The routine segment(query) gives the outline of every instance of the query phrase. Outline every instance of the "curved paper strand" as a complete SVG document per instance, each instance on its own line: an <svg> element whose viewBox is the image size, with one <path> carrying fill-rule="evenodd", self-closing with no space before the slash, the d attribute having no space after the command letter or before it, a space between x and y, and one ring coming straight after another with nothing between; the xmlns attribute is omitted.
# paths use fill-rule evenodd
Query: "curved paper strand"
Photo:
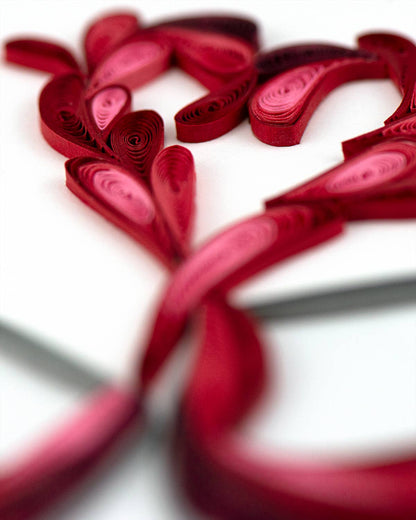
<svg viewBox="0 0 416 520"><path fill-rule="evenodd" d="M210 14L200 16L170 19L170 20L163 21L154 26L155 28L162 27L181 27L199 31L216 32L241 39L250 44L256 50L259 46L258 28L255 22L248 18Z"/></svg>
<svg viewBox="0 0 416 520"><path fill-rule="evenodd" d="M183 108L175 116L177 135L178 139L185 142L202 142L217 138L231 130L241 122L247 115L247 102L256 85L257 75L255 69L250 68L226 85Z"/></svg>
<svg viewBox="0 0 416 520"><path fill-rule="evenodd" d="M241 40L217 33L201 32L189 29L176 27L163 27L156 30L157 34L163 35L174 48L175 63L186 72L195 78L210 90L214 90L231 81L253 64L254 51L250 46Z"/></svg>
<svg viewBox="0 0 416 520"><path fill-rule="evenodd" d="M86 93L87 98L92 96L99 90L106 86L114 84L118 84L130 89L134 89L152 80L170 67L172 49L163 38L151 32L143 31L123 42L123 44L108 55L95 69L90 79Z"/></svg>
<svg viewBox="0 0 416 520"><path fill-rule="evenodd" d="M211 290L227 291L240 282L275 263L334 236L342 231L342 222L337 215L326 210L301 206L291 206L252 217L230 227L207 242L177 268L161 301L154 323L152 332L146 348L140 375L143 386L149 384L175 345L183 330L189 315Z"/></svg>
<svg viewBox="0 0 416 520"><path fill-rule="evenodd" d="M361 36L358 40L360 48L366 49L379 55L388 65L390 76L400 90L403 95L402 102L396 110L384 123L389 123L413 113L416 109L416 46L410 41L398 35L386 33L372 33Z"/></svg>
<svg viewBox="0 0 416 520"><path fill-rule="evenodd" d="M179 248L185 257L188 253L190 248L190 239L194 220L195 202L195 170L193 157L190 151L182 146L175 145L164 149L157 155L152 165L150 181L154 197Z"/></svg>
<svg viewBox="0 0 416 520"><path fill-rule="evenodd" d="M366 78L381 78L385 76L385 67L381 61L361 58L356 57L318 62L293 69L279 75L265 83L255 94L249 104L250 121L253 132L258 139L273 146L291 146L299 143L307 124L315 109L326 95L338 86L348 81Z"/></svg>
<svg viewBox="0 0 416 520"><path fill-rule="evenodd" d="M80 73L80 68L70 51L58 44L50 41L45 41L37 39L23 39L21 40L12 40L6 43L5 48L6 53L5 55L6 59L9 63L13 63L30 68L51 73L55 75L67 74L71 72Z"/></svg>
<svg viewBox="0 0 416 520"><path fill-rule="evenodd" d="M148 189L142 181L116 163L88 158L78 158L66 162L66 183L69 189L85 203L124 231L137 241L143 245L171 269L175 253L171 240L165 229L163 221Z"/></svg>
<svg viewBox="0 0 416 520"><path fill-rule="evenodd" d="M137 16L132 12L124 12L124 11L107 15L96 20L88 27L84 39L84 46L89 72L91 73L96 67L107 55L113 51L126 39L139 31L140 27Z"/></svg>
<svg viewBox="0 0 416 520"><path fill-rule="evenodd" d="M331 202L337 205L342 214L349 220L355 220L381 218L416 218L416 143L400 140L391 140L377 145L362 154L355 157L324 173L310 181L280 196L266 202L266 207L271 208L290 203L326 203Z"/></svg>
<svg viewBox="0 0 416 520"><path fill-rule="evenodd" d="M47 84L40 95L39 106L42 133L47 142L57 151L69 158L80 156L91 156L104 157L100 149L88 130L84 116L83 93L84 85L83 80L78 74L72 74L57 77Z"/></svg>
<svg viewBox="0 0 416 520"><path fill-rule="evenodd" d="M77 415L61 427L32 453L11 469L2 470L0 477L0 517L9 520L20 520L31 518L50 506L76 485L103 461L103 457L118 445L128 431L138 424L141 414L141 407L138 401L137 394L117 387L108 387L102 389L91 398Z"/></svg>
<svg viewBox="0 0 416 520"><path fill-rule="evenodd" d="M122 163L139 177L148 179L153 161L159 151L163 148L164 138L164 129L163 120L157 112L150 110L144 110L130 113L119 119L113 128L110 137L111 146L118 158Z"/></svg>
<svg viewBox="0 0 416 520"><path fill-rule="evenodd" d="M376 55L362 49L352 49L335 45L320 43L306 44L308 43L283 47L279 47L266 52L261 52L257 54L255 64L258 71L258 77L259 83L263 83L271 78L288 70L301 66L317 62L345 58L353 58L376 59Z"/></svg>

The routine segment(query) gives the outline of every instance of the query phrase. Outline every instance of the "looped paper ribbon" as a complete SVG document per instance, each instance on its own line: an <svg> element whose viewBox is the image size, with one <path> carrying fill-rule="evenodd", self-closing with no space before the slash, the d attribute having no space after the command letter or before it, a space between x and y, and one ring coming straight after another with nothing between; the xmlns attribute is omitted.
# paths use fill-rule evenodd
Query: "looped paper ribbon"
<svg viewBox="0 0 416 520"><path fill-rule="evenodd" d="M271 79L258 89L249 103L249 111L251 127L255 136L262 141L273 146L291 146L299 143L308 122L314 110L326 95L338 86L348 81L366 78L381 78L385 76L385 66L381 61L362 57L347 58L310 63L284 72Z"/></svg>
<svg viewBox="0 0 416 520"><path fill-rule="evenodd" d="M180 118L184 135L193 124L200 141L222 135L242 119L245 103L255 85L253 45L253 25L243 30L236 19L182 19L139 31L136 18L128 13L119 13L99 20L86 32L85 45L91 74L87 87L78 72L56 78L44 88L40 100L42 131L50 145L72 159L66 163L67 186L84 202L140 242L171 271L171 279L158 308L143 357L138 366L138 385L130 391L110 386L100 392L77 418L0 479L0 514L10 520L28 519L45 509L87 475L142 416L142 400L191 318L196 317L201 346L182 405L176 442L180 473L189 494L198 506L218 518L242 520L265 518L368 520L413 520L416 516L416 460L365 466L328 465L253 459L233 434L234 427L244 418L259 397L267 379L259 336L249 316L227 304L226 297L229 290L262 270L342 232L345 220L375 218L416 218L415 187L416 143L397 138L380 144L307 183L267 202L267 211L229 227L194 252L189 252L194 210L195 176L192 154L180 145L163 149L163 121L153 110L129 113L130 89L152 78L166 68L173 48L176 62L213 91ZM345 53L343 48L314 47L313 58L298 48L293 55L271 59L271 66L292 67L302 55L303 65L286 71L261 87L252 100L251 109L267 91L282 126L289 130L289 140L297 136L289 128L298 125L298 133L321 97L343 81L358 77L383 77L386 65L363 52L321 61L326 52ZM39 55L39 46L28 51ZM118 23L121 30L111 34Z"/></svg>

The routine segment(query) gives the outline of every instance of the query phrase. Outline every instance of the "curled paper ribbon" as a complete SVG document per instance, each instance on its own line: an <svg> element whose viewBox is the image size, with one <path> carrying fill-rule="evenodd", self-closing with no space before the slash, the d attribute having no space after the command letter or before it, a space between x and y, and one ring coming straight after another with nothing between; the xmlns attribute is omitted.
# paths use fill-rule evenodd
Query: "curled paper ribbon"
<svg viewBox="0 0 416 520"><path fill-rule="evenodd" d="M146 185L129 171L114 163L90 158L77 158L66 162L66 179L67 187L84 202L142 244L165 264L170 267L175 256L175 251L170 238L166 230L160 213L154 202Z"/></svg>
<svg viewBox="0 0 416 520"><path fill-rule="evenodd" d="M217 138L231 130L241 122L247 115L247 102L256 85L257 74L254 68L248 68L247 70L225 86L215 90L206 96L189 105L178 112L175 116L177 135L178 139L185 142L202 142Z"/></svg>
<svg viewBox="0 0 416 520"><path fill-rule="evenodd" d="M132 428L138 425L141 414L141 406L135 391L130 391L115 387L108 387L100 390L86 403L80 412L45 441L28 456L4 475L0 475L0 517L6 520L23 520L34 516L53 504L69 489L86 477L97 465L102 464L109 453Z"/></svg>
<svg viewBox="0 0 416 520"><path fill-rule="evenodd" d="M360 48L376 53L387 63L390 76L401 92L403 96L402 102L397 109L385 122L387 124L410 114L416 110L416 46L409 40L395 34L381 33L372 33L361 36L358 40Z"/></svg>
<svg viewBox="0 0 416 520"><path fill-rule="evenodd" d="M181 27L199 31L216 32L230 36L239 38L250 44L256 50L259 45L258 27L251 19L232 16L223 16L207 14L202 16L180 18L176 18L158 23L155 27Z"/></svg>
<svg viewBox="0 0 416 520"><path fill-rule="evenodd" d="M385 218L416 218L416 143L399 140L394 140L378 144L369 150L324 173L312 180L280 196L266 202L267 208L272 208L290 203L335 203L344 217L350 220Z"/></svg>
<svg viewBox="0 0 416 520"><path fill-rule="evenodd" d="M186 256L190 248L190 241L194 219L195 203L195 170L193 157L190 151L182 146L175 145L164 149L154 159L151 171L150 182L155 199L164 217L179 250Z"/></svg>
<svg viewBox="0 0 416 520"><path fill-rule="evenodd" d="M121 163L128 168L139 177L146 179L149 177L152 163L158 152L163 148L164 138L164 128L163 121L157 112L150 110L145 110L130 113L122 117L113 127L110 138L111 146Z"/></svg>
<svg viewBox="0 0 416 520"><path fill-rule="evenodd" d="M249 104L250 123L254 134L261 141L274 146L291 146L299 143L308 122L314 110L326 95L338 86L348 81L366 78L381 78L385 76L385 67L381 61L356 57L318 62L296 68L278 75L264 84L254 95Z"/></svg>
<svg viewBox="0 0 416 520"><path fill-rule="evenodd" d="M95 69L100 62L119 46L125 40L139 31L140 27L137 17L134 13L128 12L118 12L100 18L94 21L88 28L84 37L84 47L88 69L90 73Z"/></svg>
<svg viewBox="0 0 416 520"><path fill-rule="evenodd" d="M171 53L171 47L161 37L149 32L143 31L130 38L108 55L95 69L90 79L86 93L87 98L92 96L99 90L106 86L113 84L117 84L122 85L129 89L134 89L152 80L168 69L170 65Z"/></svg>
<svg viewBox="0 0 416 520"><path fill-rule="evenodd" d="M229 82L248 68L252 66L254 52L252 47L241 40L218 33L209 33L183 28L166 26L156 29L156 34L161 35L168 40L174 50L174 60L177 65L190 75L194 77L210 90L216 89Z"/></svg>
<svg viewBox="0 0 416 520"><path fill-rule="evenodd" d="M80 73L80 69L78 64L70 52L65 48L58 44L48 41L48 42L36 39L25 39L21 40L13 40L5 44L6 60L10 63L14 63L26 67L51 73L55 75L67 74L73 72Z"/></svg>
<svg viewBox="0 0 416 520"><path fill-rule="evenodd" d="M140 386L146 387L154 377L177 342L183 330L189 315L210 291L215 289L224 292L276 262L330 238L342 231L342 220L334 213L325 208L310 208L306 206L290 206L283 208L279 208L243 221L230 227L206 243L180 265L173 275L171 282L162 299L146 349L140 371Z"/></svg>
<svg viewBox="0 0 416 520"><path fill-rule="evenodd" d="M376 59L376 55L362 49L352 49L334 45L319 43L313 44L301 44L273 49L267 52L261 52L257 55L255 64L258 71L258 77L259 83L263 83L271 78L288 70L305 65L322 61L346 58L353 58Z"/></svg>

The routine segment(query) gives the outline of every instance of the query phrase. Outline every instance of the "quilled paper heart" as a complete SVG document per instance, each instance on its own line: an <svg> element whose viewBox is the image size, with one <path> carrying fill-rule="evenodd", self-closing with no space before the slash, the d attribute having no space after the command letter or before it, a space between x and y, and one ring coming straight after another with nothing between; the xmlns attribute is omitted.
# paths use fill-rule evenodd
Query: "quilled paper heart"
<svg viewBox="0 0 416 520"><path fill-rule="evenodd" d="M380 78L385 77L385 66L381 61L359 57L351 58L347 58L317 62L295 68L282 73L273 78L260 87L251 100L249 106L250 123L255 136L262 141L273 146L291 146L299 143L308 122L314 110L327 94L341 84L353 80L367 78Z"/></svg>
<svg viewBox="0 0 416 520"><path fill-rule="evenodd" d="M384 123L389 123L401 118L412 113L416 110L416 66L415 62L416 58L416 46L410 41L404 38L394 34L382 33L372 33L361 36L358 40L358 44L362 48L378 54L388 64L390 76L401 92L403 96L402 102L397 109Z"/></svg>
<svg viewBox="0 0 416 520"><path fill-rule="evenodd" d="M164 140L164 128L163 121L160 116L156 112L149 110L141 110L143 111L132 112L120 118L113 128L110 137L110 142L112 148L123 165L131 170L135 175L146 180L148 179L153 161L159 151L163 148Z"/></svg>
<svg viewBox="0 0 416 520"><path fill-rule="evenodd" d="M35 69L51 73L55 75L68 74L72 72L80 73L80 69L78 64L70 52L60 45L53 42L31 39L25 40L14 40L5 44L6 61L26 67Z"/></svg>
<svg viewBox="0 0 416 520"><path fill-rule="evenodd" d="M292 202L296 204L301 203L320 203L331 202L336 204L344 216L350 220L356 220L380 218L416 218L416 143L399 140L392 140L377 145L366 152L347 161L297 188L291 190L285 194L265 202L268 209Z"/></svg>
<svg viewBox="0 0 416 520"><path fill-rule="evenodd" d="M193 157L189 150L181 146L175 145L166 148L160 152L153 161L150 178L150 184L156 201L165 219L179 250L183 252L184 258L189 252L191 235L193 226L195 206L195 170Z"/></svg>
<svg viewBox="0 0 416 520"><path fill-rule="evenodd" d="M162 219L147 187L142 181L117 164L90 158L77 158L66 163L66 180L68 188L84 202L145 246L163 262L170 267L175 251Z"/></svg>
<svg viewBox="0 0 416 520"><path fill-rule="evenodd" d="M124 40L138 32L140 28L139 21L135 13L122 11L101 17L93 22L87 29L84 39L84 46L87 64L90 73L96 68L98 64L120 45Z"/></svg>

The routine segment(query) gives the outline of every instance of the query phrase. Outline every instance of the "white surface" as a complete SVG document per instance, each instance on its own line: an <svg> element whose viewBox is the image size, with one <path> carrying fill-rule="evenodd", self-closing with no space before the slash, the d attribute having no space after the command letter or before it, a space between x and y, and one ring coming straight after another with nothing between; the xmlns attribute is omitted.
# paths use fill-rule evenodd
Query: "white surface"
<svg viewBox="0 0 416 520"><path fill-rule="evenodd" d="M158 297L166 281L166 275L135 243L76 199L64 186L64 158L44 143L38 128L37 99L47 76L1 64L0 237L0 317L59 345L62 350L109 376L120 377L125 374L145 336ZM261 411L245 433L252 440L278 450L338 450L367 448L373 438L375 446L401 445L416 437L415 308L410 306L400 309L283 324L267 333L276 345L279 360L270 354L270 368L282 377L282 388L271 392ZM380 79L342 86L325 100L313 117L300 146L274 149L255 140L246 122L226 136L212 142L190 145L197 167L197 202L196 245L225 225L260 210L264 200L338 163L342 158L340 141L377 127L397 106L401 98L389 81ZM350 225L346 235L267 272L237 291L236 297L241 303L349 283L416 273L416 223L384 222ZM240 2L210 1L209 10L223 10L255 16L259 23L265 49L296 42L327 40L352 46L357 34L383 28L416 37L414 25L416 7L413 1L344 2ZM188 514L172 498L163 476L167 462L157 449L142 450L103 483L57 517L83 519L153 518L183 518ZM0 1L1 40L23 34L58 39L81 55L80 36L85 24L106 8L128 5L110 1ZM1 409L3 453L14 449L64 413L79 394L53 385L49 395L23 373L6 367L0 380L7 399ZM152 108L160 112L166 124L166 146L176 143L173 116L178 109L205 93L203 88L180 72L173 70L134 94L134 109ZM208 5L187 1L155 1L132 5L148 23L166 15L206 9Z"/></svg>

